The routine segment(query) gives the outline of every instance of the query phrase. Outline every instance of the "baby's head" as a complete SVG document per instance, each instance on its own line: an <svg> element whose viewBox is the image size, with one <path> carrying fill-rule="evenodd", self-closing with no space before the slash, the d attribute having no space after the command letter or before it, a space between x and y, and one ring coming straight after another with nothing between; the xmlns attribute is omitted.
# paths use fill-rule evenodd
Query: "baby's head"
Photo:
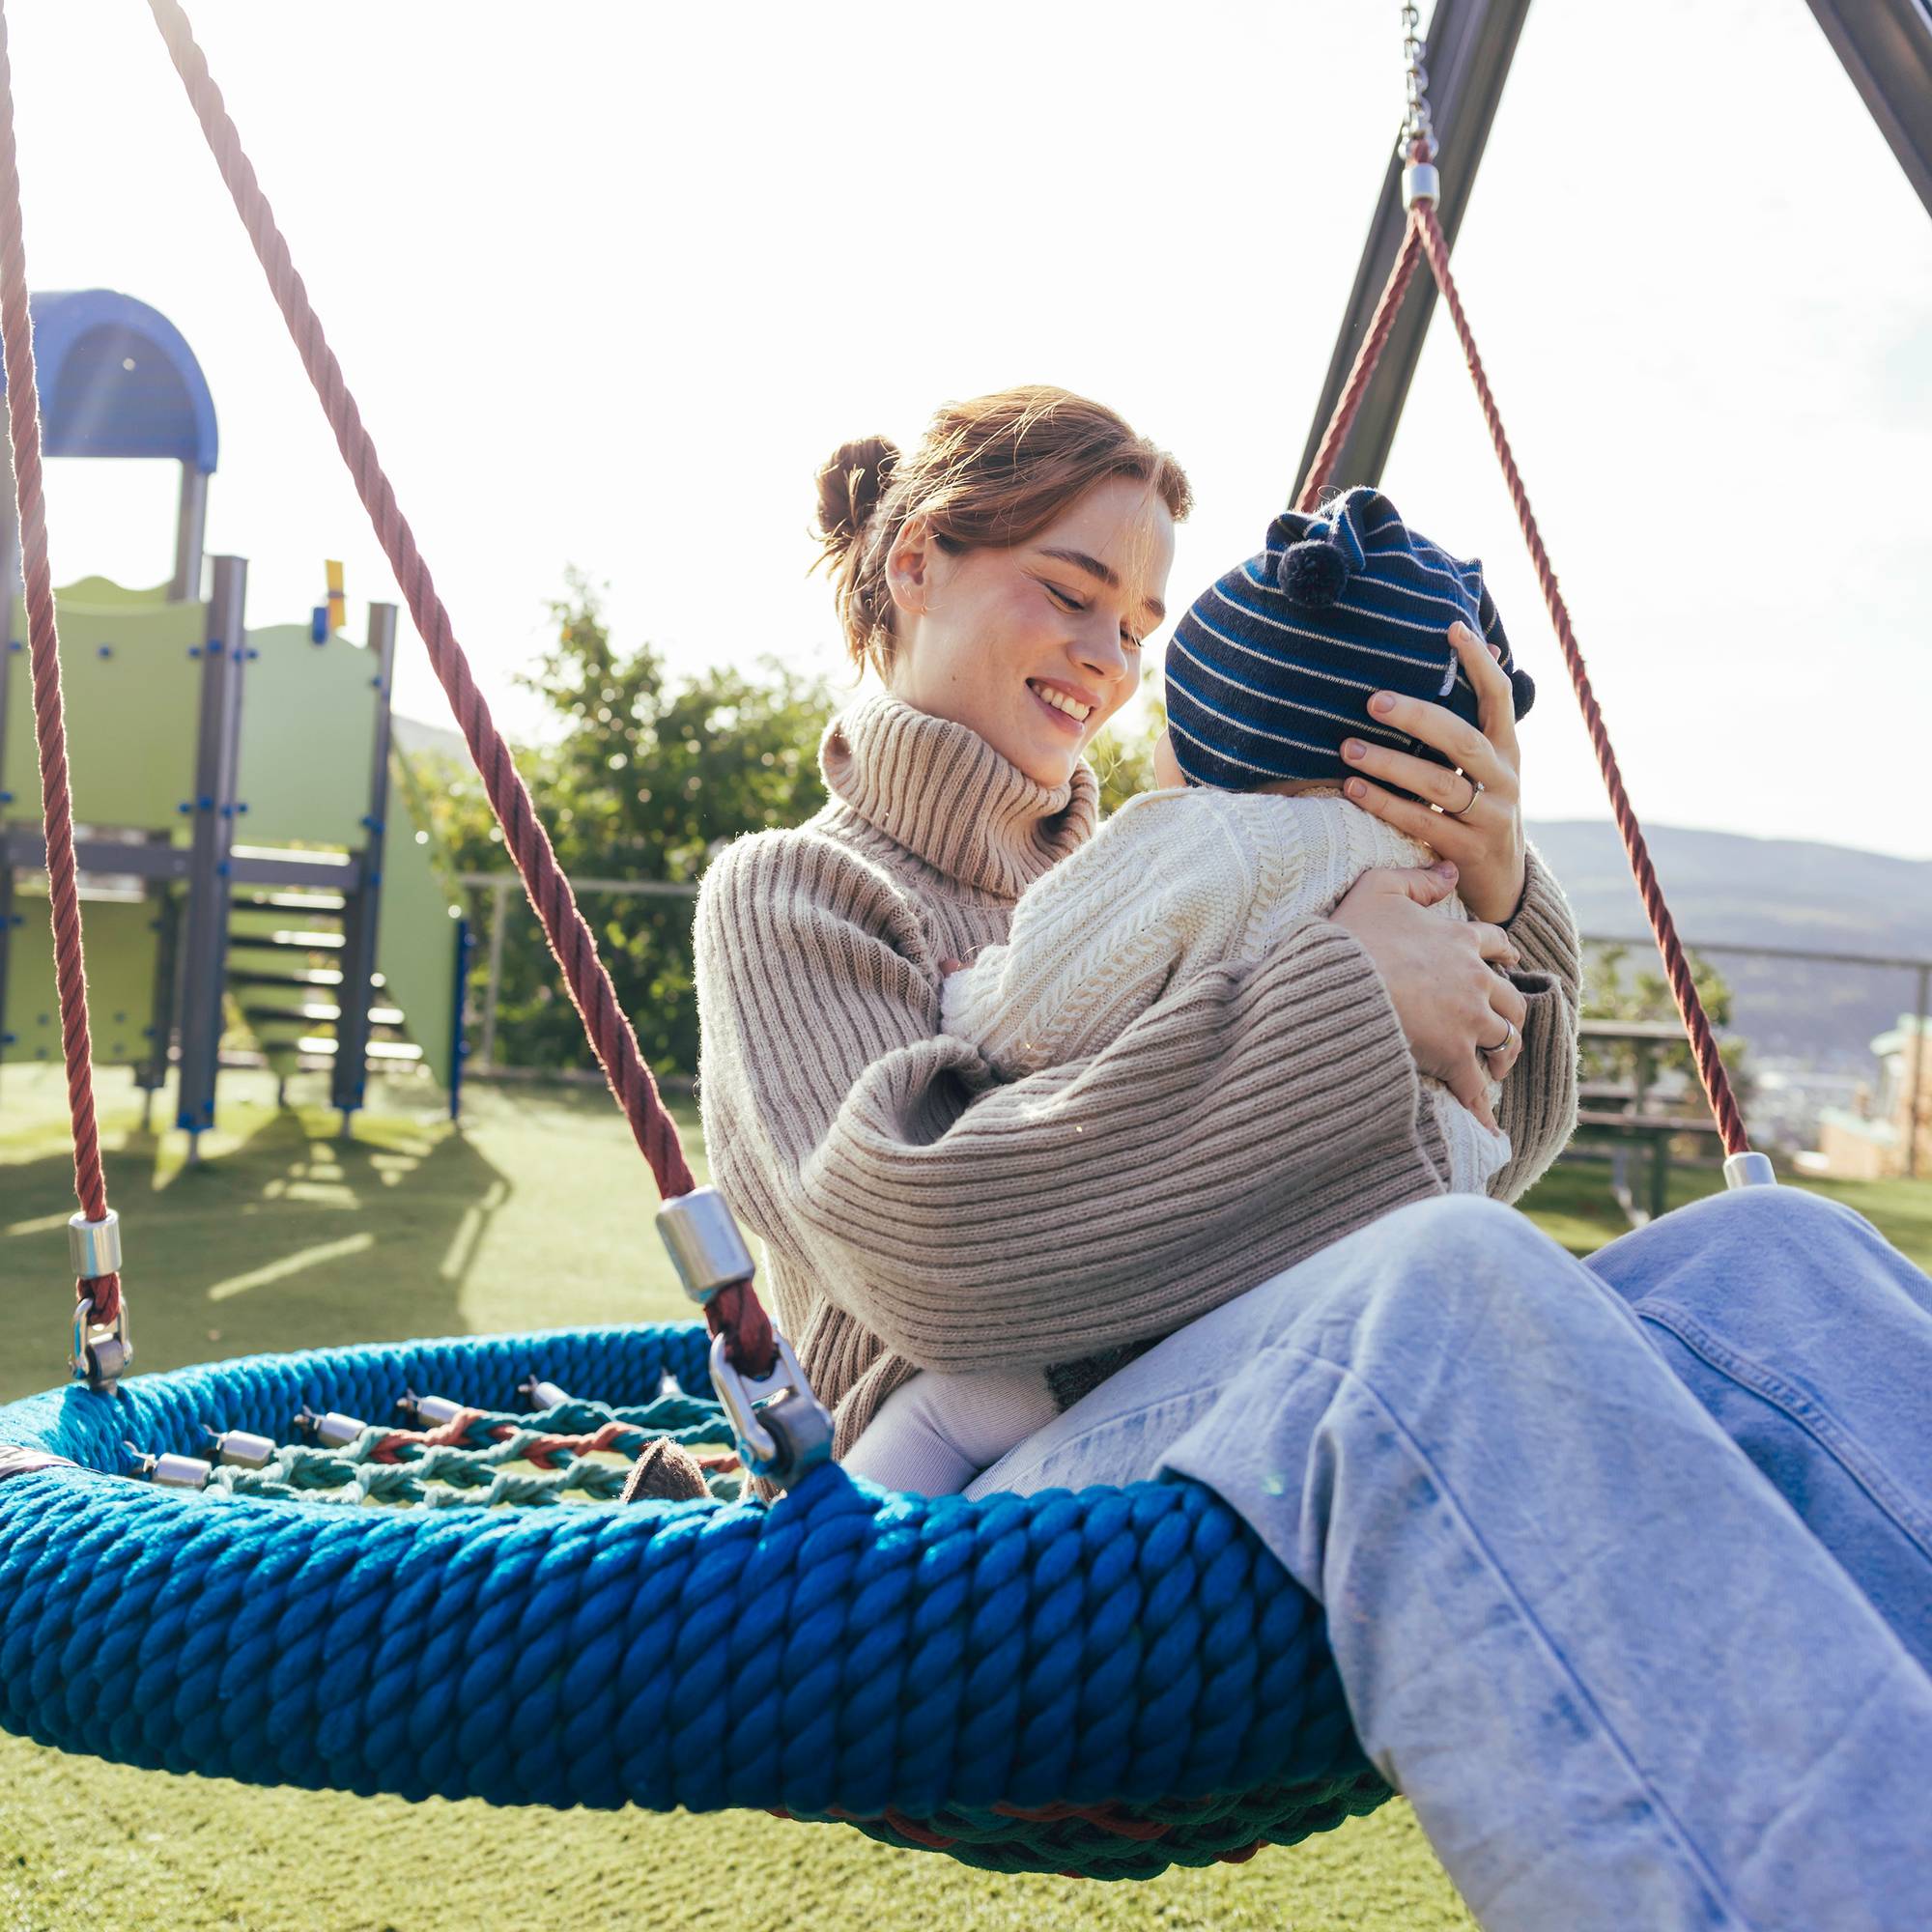
<svg viewBox="0 0 1932 1932"><path fill-rule="evenodd" d="M1519 719L1531 707L1535 686L1515 664L1498 613L1483 582L1480 561L1457 559L1404 525L1393 504L1378 490L1358 486L1329 503L1317 517L1285 511L1270 524L1264 552L1225 575L1182 614L1168 649L1164 673L1171 752L1155 763L1158 780L1243 791L1276 781L1338 786L1350 770L1339 755L1343 740L1355 735L1441 763L1441 753L1370 717L1366 699L1380 689L1428 699L1476 724L1478 700L1447 634L1459 618L1498 650L1514 686Z"/></svg>

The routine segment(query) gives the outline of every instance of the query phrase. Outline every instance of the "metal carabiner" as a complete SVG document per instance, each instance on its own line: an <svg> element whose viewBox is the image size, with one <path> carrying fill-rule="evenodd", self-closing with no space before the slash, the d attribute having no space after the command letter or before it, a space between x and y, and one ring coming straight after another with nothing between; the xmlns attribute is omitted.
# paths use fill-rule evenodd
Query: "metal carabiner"
<svg viewBox="0 0 1932 1932"><path fill-rule="evenodd" d="M132 1354L125 1297L112 1325L93 1323L93 1296L82 1296L75 1305L71 1371L75 1379L85 1379L94 1392L113 1395Z"/></svg>
<svg viewBox="0 0 1932 1932"><path fill-rule="evenodd" d="M830 1456L833 1439L832 1416L813 1394L787 1340L774 1329L777 1357L768 1377L747 1378L729 1362L725 1335L714 1335L710 1352L710 1371L714 1386L732 1427L741 1460L749 1472L788 1488Z"/></svg>

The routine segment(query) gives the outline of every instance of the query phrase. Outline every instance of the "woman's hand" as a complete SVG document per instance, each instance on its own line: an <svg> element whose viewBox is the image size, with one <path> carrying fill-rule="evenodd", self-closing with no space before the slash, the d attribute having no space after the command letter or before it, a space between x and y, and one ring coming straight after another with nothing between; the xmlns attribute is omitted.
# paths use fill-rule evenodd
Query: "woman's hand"
<svg viewBox="0 0 1932 1932"><path fill-rule="evenodd" d="M1377 719L1446 754L1450 768L1364 740L1347 741L1343 757L1357 771L1386 780L1429 803L1401 798L1361 777L1346 781L1345 795L1392 826L1428 844L1457 867L1463 902L1478 921L1502 922L1513 916L1522 896L1525 875L1524 840L1520 807L1520 764L1512 686L1493 650L1460 621L1448 633L1478 698L1479 729L1435 703L1385 692L1372 695L1368 709Z"/></svg>
<svg viewBox="0 0 1932 1932"><path fill-rule="evenodd" d="M1489 1101L1487 1084L1506 1076L1521 1050L1520 1032L1527 1015L1526 1000L1503 975L1520 962L1515 947L1499 926L1476 922L1450 922L1426 911L1456 888L1455 868L1444 865L1426 870L1377 869L1364 873L1329 915L1365 948L1382 978L1420 1071L1441 1080L1487 1126L1496 1125Z"/></svg>

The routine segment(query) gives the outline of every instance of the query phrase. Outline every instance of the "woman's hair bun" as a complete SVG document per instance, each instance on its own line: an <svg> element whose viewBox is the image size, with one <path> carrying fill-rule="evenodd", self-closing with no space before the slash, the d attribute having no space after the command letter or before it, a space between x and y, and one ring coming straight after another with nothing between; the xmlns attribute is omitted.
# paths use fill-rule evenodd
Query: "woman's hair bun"
<svg viewBox="0 0 1932 1932"><path fill-rule="evenodd" d="M900 456L897 447L888 437L872 436L841 443L817 473L818 518L821 535L830 549L842 552L857 540L888 486Z"/></svg>

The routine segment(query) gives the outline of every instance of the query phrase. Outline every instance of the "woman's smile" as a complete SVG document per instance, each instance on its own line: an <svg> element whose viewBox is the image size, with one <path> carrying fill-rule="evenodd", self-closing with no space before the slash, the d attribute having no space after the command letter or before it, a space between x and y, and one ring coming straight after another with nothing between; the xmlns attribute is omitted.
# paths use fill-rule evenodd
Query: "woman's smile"
<svg viewBox="0 0 1932 1932"><path fill-rule="evenodd" d="M1027 681L1028 689L1055 726L1076 741L1084 737L1089 720L1102 702L1098 697L1080 692L1063 681L1047 678L1034 678Z"/></svg>

